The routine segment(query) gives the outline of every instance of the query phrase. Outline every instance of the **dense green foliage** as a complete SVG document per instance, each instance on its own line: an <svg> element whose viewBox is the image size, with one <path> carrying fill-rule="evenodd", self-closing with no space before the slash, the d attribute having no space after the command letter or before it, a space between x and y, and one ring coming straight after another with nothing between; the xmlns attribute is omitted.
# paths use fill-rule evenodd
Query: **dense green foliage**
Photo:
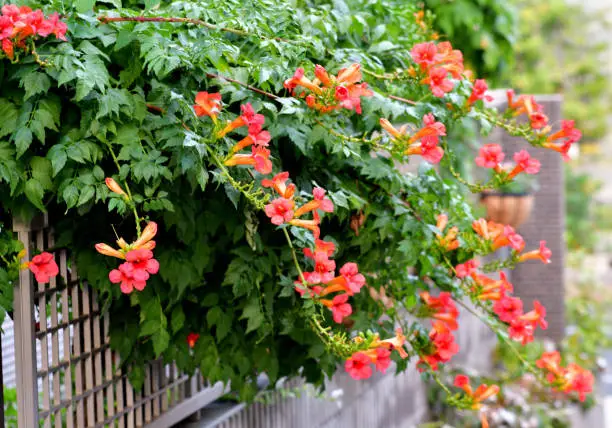
<svg viewBox="0 0 612 428"><path fill-rule="evenodd" d="M32 6L61 12L68 26L68 43L52 39L36 42L37 54L0 62L0 190L5 224L13 217L27 220L46 211L57 235L56 247L36 249L52 251L66 246L73 252L80 276L96 289L104 307L111 312L111 345L131 369L131 380L137 388L143 379L145 363L161 356L189 372L199 368L210 381L225 380L247 400L257 392L256 376L265 371L273 385L278 378L300 374L317 385L336 370L337 364L379 339L372 332L388 339L400 325L411 344L411 357L433 355L427 326L406 321L406 311L416 312L423 306L417 292L435 287L452 293L459 301L468 295L493 329L509 329L491 311L492 302L482 302L469 279L456 280L454 266L495 250L489 238L472 230L473 215L455 180L443 181L432 167L424 163L417 174L406 174L396 165L410 161L404 144L411 134L393 140L380 133L379 119L410 125L412 134L423 125L425 115L452 131L468 117L478 121L486 132L495 123L538 146L546 143L547 134L482 108L482 93L472 101L473 83L458 72L452 87L438 98L417 74L410 48L431 36L416 20L417 5L399 0L319 1L296 0L285 5L263 0L220 2L140 0L55 0L24 2ZM240 113L240 104L248 102L265 117L275 171L287 171L299 190L297 203L309 200L315 187L325 188L336 209L324 215L321 222L322 238L337 243L335 263L356 262L367 279L367 291L350 297L353 310L349 322L331 328L331 315L316 298L300 297L293 288L302 262L311 263L292 250L313 247L313 235L284 223L279 229L260 211L271 196L260 185L261 175L248 168L226 168L223 163L235 140L217 136L221 126ZM283 89L283 83L300 66L311 76L316 63L334 73L352 63L359 63L374 94L362 99L363 115L345 109L322 115ZM135 237L134 210L138 232L147 220L159 224L155 256L161 267L142 290L126 296L107 276L118 263L95 252L93 244L121 237L130 243ZM199 91L220 92L224 103L217 122L194 115L193 100ZM440 213L447 214L460 248L447 249L435 224ZM103 180L111 176L126 187L129 197L110 193ZM440 137L444 168L451 166L456 154L445 139ZM19 268L18 245L6 250L13 259L4 262L12 273ZM482 268L484 273L519 262L518 249L509 261ZM498 185L512 178L500 169L489 184ZM392 306L370 296L384 293L392 298ZM186 338L192 332L200 335L192 350ZM454 403L469 409L470 396ZM394 352L400 370L407 367L409 359L400 360ZM104 18L121 15L117 23ZM349 338L362 331L362 340ZM1 284L10 287L13 276ZM517 174L527 168L517 164Z"/></svg>

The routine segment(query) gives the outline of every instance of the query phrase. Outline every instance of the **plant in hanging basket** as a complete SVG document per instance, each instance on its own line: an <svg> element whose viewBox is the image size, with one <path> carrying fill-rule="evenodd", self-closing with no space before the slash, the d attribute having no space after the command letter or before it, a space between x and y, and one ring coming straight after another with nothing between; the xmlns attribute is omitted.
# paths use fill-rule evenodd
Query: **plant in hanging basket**
<svg viewBox="0 0 612 428"><path fill-rule="evenodd" d="M533 208L534 194L538 190L538 185L535 175L540 170L540 163L531 157L527 151L521 150L514 155L515 163L499 163L504 159L504 155L499 145L495 144L486 144L481 149L476 161L478 165L492 168L496 175L494 179L499 181L499 186L493 190L487 189L480 193L480 202L486 207L488 220L509 225L516 228L524 223L529 217Z"/></svg>

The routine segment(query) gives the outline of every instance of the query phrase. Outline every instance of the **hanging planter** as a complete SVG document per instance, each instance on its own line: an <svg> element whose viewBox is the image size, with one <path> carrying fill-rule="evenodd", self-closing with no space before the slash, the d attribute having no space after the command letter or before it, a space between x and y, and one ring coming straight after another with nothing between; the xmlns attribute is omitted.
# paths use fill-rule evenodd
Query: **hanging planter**
<svg viewBox="0 0 612 428"><path fill-rule="evenodd" d="M488 220L507 225L517 228L527 221L532 212L535 198L534 194L538 187L537 183L532 175L520 174L511 182L502 186L495 191L490 191L481 193L480 200L481 204L485 206Z"/></svg>
<svg viewBox="0 0 612 428"><path fill-rule="evenodd" d="M529 217L532 211L534 202L534 195L529 193L481 193L481 203L486 207L487 213L487 219L499 223L509 225L516 228L523 224Z"/></svg>

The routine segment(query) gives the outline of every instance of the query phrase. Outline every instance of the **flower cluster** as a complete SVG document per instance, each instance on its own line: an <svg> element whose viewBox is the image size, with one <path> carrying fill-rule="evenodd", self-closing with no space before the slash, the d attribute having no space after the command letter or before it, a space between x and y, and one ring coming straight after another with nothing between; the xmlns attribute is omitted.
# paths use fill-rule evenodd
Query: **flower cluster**
<svg viewBox="0 0 612 428"><path fill-rule="evenodd" d="M23 266L28 268L35 276L36 281L40 283L48 283L52 277L59 275L59 269L52 254L48 252L43 252L35 256L34 256L30 262L25 262Z"/></svg>
<svg viewBox="0 0 612 428"><path fill-rule="evenodd" d="M436 235L438 242L440 246L444 251L449 252L459 248L460 243L457 237L459 231L458 227L454 226L447 231L445 235L439 234ZM445 214L440 214L437 218L437 222L436 226L439 231L443 234L448 222L448 216Z"/></svg>
<svg viewBox="0 0 612 428"><path fill-rule="evenodd" d="M229 123L218 133L217 137L220 138L233 131L239 128L248 127L248 134L233 146L228 157L224 163L226 166L247 165L253 166L255 170L263 174L268 174L272 172L272 163L270 159L270 150L267 148L271 139L270 133L262 129L265 119L263 115L255 113L252 104L248 103L241 106L241 115L237 118ZM236 153L248 147L252 148L250 154ZM210 96L214 96L218 95L220 100L220 94L210 94Z"/></svg>
<svg viewBox="0 0 612 428"><path fill-rule="evenodd" d="M319 65L315 65L315 79L311 80L304 76L305 72L303 68L298 68L292 77L284 81L284 87L294 95L304 97L309 108L325 113L342 108L354 110L361 115L361 97L369 97L373 95L372 91L368 89L367 83L357 83L362 80L362 76L360 64L354 64L340 70L336 76L330 75L325 68ZM307 96L305 91L297 91L297 87L310 91Z"/></svg>
<svg viewBox="0 0 612 428"><path fill-rule="evenodd" d="M402 333L401 329L397 329L395 337L385 340L380 340L379 336L374 336L367 349L356 352L345 362L345 369L352 378L357 380L370 378L373 372L371 366L374 363L376 370L384 373L391 363L390 356L393 350L397 351L401 358L409 357L404 348L404 344L406 339ZM362 341L362 337L357 337L356 342Z"/></svg>
<svg viewBox="0 0 612 428"><path fill-rule="evenodd" d="M446 135L446 129L445 125L435 119L432 113L428 113L423 118L423 127L416 131L412 136L407 134L408 128L406 124L397 129L386 119L380 118L380 125L391 137L394 144L401 145L404 155L420 155L427 161L434 164L439 163L444 154L444 150L439 146L439 137Z"/></svg>
<svg viewBox="0 0 612 428"><path fill-rule="evenodd" d="M475 163L481 167L493 169L496 173L500 174L505 181L511 180L521 173L532 174L536 174L540 171L541 165L537 159L533 159L529 153L525 149L515 153L513 157L516 165L511 169L507 170L501 165L505 157L502 149L499 144L490 143L482 146L479 150L479 154L475 159Z"/></svg>
<svg viewBox="0 0 612 428"><path fill-rule="evenodd" d="M27 41L38 37L47 37L52 34L58 39L66 41L66 36L67 28L66 24L59 19L59 15L55 13L46 18L40 9L34 11L30 8L26 6L19 6L10 4L2 7L0 18L0 40L2 44L2 50L5 56L11 60L15 60L15 48L21 49L27 51L28 48Z"/></svg>
<svg viewBox="0 0 612 428"><path fill-rule="evenodd" d="M481 408L482 402L496 395L500 390L499 386L493 385L482 384L473 390L471 386L469 377L465 375L456 375L454 382L454 386L461 388L464 392L467 399L470 403L470 407L475 410Z"/></svg>
<svg viewBox="0 0 612 428"><path fill-rule="evenodd" d="M429 368L433 371L437 371L440 363L446 363L450 361L454 355L459 352L459 345L455 342L455 338L447 323L442 321L433 321L432 328L428 335L428 345L423 348L419 354L420 358L417 362L417 370L423 371Z"/></svg>
<svg viewBox="0 0 612 428"><path fill-rule="evenodd" d="M449 73L453 79L461 80L464 71L463 58L461 51L453 49L450 42L442 42L438 44L431 42L416 44L411 51L412 58L426 76L422 79L422 83L429 85L434 96L438 97L442 97L447 93L452 91L454 87L453 81L448 78ZM482 91L482 84L479 82L479 88L477 92L473 94L475 102L478 96L481 100L484 95L486 88Z"/></svg>
<svg viewBox="0 0 612 428"><path fill-rule="evenodd" d="M436 297L431 296L429 292L423 292L419 295L424 304L418 316L433 318L432 329L428 336L428 344L424 346L420 353L420 358L417 363L417 368L422 371L428 368L436 372L440 363L446 363L460 350L451 331L458 329L457 319L460 314L450 293L446 292L442 292Z"/></svg>
<svg viewBox="0 0 612 428"><path fill-rule="evenodd" d="M119 250L113 248L106 244L100 243L95 245L96 250L101 254L125 260L117 269L113 269L109 274L109 280L113 283L120 284L120 288L123 293L129 294L135 289L141 292L146 286L146 282L152 274L156 274L159 270L159 264L157 260L153 258L153 250L156 244L153 240L157 232L157 224L154 222L149 222L138 239L131 244L127 244L121 237L117 242Z"/></svg>
<svg viewBox="0 0 612 428"><path fill-rule="evenodd" d="M535 329L539 326L543 330L547 328L546 315L546 309L540 302L534 301L534 309L528 313L523 313L523 304L521 300L512 296L513 286L507 279L504 272L500 272L500 280L494 280L487 276L477 273L478 264L474 259L454 268L458 277L471 277L471 293L483 302L493 302L492 310L501 321L508 325L508 334L513 340L521 342L523 345L533 341ZM510 245L516 256L523 251L525 244L523 238L510 227L482 219L473 222L473 229L481 237L490 242L493 250ZM539 259L545 263L550 263L551 252L546 246L545 241L541 241L539 250L535 250L518 256L518 261L524 261L532 259Z"/></svg>
<svg viewBox="0 0 612 428"><path fill-rule="evenodd" d="M580 401L584 401L587 394L592 392L593 388L594 380L593 374L587 370L574 363L570 363L565 367L561 366L561 356L556 350L551 352L544 352L541 357L536 362L537 367L546 371L548 382L557 390L569 394L573 392L578 393Z"/></svg>

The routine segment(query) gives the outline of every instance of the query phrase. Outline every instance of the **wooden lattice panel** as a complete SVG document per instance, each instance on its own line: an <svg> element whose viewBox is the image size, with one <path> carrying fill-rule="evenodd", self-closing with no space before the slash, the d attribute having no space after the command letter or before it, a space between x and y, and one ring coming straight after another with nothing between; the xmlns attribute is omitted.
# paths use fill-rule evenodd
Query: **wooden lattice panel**
<svg viewBox="0 0 612 428"><path fill-rule="evenodd" d="M200 376L190 377L179 372L174 364L164 365L160 360L147 365L144 387L137 391L130 384L125 373L121 369L118 355L111 351L109 344L109 315L100 311L95 292L85 283L79 280L76 270L64 249L53 252L61 273L48 284L38 284L29 271L21 271L19 286L15 288L15 344L19 422L19 428L45 427L64 428L106 427L133 428L146 426L153 428L169 427L195 412L221 395L225 390L220 384L209 387ZM54 247L53 235L43 219L38 224L26 225L15 222L14 229L26 247L28 260L35 249L41 250Z"/></svg>

